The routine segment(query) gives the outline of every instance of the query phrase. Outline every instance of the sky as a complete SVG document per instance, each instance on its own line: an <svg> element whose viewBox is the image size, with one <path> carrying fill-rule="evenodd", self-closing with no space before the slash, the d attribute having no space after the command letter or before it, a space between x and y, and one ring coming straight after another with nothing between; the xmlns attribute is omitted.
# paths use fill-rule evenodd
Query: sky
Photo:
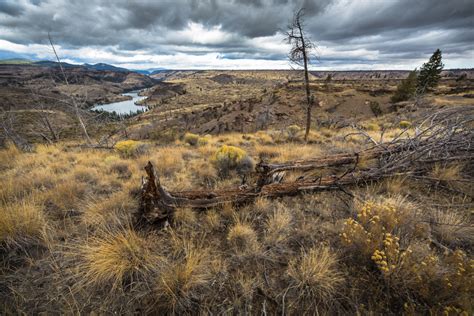
<svg viewBox="0 0 474 316"><path fill-rule="evenodd" d="M287 57L289 46L285 43L283 34L296 9L304 8L305 33L317 46L311 69L335 70L413 69L422 65L437 48L442 49L445 68L474 68L474 0L232 0L134 0L0 0L0 58L27 58L37 60L54 60L54 55L47 41L49 32L62 61L73 63L106 63L131 69L165 68L172 69L287 69L291 67Z"/></svg>

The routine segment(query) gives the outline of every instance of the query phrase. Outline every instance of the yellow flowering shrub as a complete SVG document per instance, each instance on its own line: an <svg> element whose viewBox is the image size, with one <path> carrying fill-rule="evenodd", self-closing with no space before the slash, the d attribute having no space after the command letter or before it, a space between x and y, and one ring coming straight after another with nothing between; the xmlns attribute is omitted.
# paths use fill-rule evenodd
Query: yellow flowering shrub
<svg viewBox="0 0 474 316"><path fill-rule="evenodd" d="M210 137L208 136L202 136L204 137L199 137L198 141L197 142L198 145L200 146L204 146L208 144L210 139Z"/></svg>
<svg viewBox="0 0 474 316"><path fill-rule="evenodd" d="M402 120L404 121L400 121L399 123L399 127L403 129L405 129L411 126L411 123L408 121Z"/></svg>
<svg viewBox="0 0 474 316"><path fill-rule="evenodd" d="M357 218L355 219L350 218L345 221L343 230L340 236L346 245L354 245L361 250L364 255L371 255L377 250L382 250L385 237L392 238L391 232L394 230L399 222L399 217L397 213L397 210L394 205L376 203L373 201L367 201L360 209L357 214Z"/></svg>
<svg viewBox="0 0 474 316"><path fill-rule="evenodd" d="M126 141L121 141L116 143L114 147L114 148L121 156L126 158L135 157L140 155L146 152L148 146L144 143L138 141L130 140L124 140Z"/></svg>
<svg viewBox="0 0 474 316"><path fill-rule="evenodd" d="M340 236L343 244L354 249L354 254L362 256L363 262L369 266L374 266L380 273L381 277L387 286L397 291L404 290L409 296L414 295L430 305L435 313L440 313L447 309L451 311L464 311L469 309L469 298L474 291L474 260L470 259L463 250L447 251L440 254L431 244L425 235L421 235L416 231L417 225L415 221L411 220L407 210L400 205L386 200L382 202L367 201L359 208L355 218L350 218L345 221ZM415 307L408 305L404 309L409 310Z"/></svg>
<svg viewBox="0 0 474 316"><path fill-rule="evenodd" d="M231 170L237 170L237 172L241 174L250 172L253 167L253 161L248 155L245 150L234 146L224 145L218 149L212 157L211 161L218 171L222 178L228 176Z"/></svg>

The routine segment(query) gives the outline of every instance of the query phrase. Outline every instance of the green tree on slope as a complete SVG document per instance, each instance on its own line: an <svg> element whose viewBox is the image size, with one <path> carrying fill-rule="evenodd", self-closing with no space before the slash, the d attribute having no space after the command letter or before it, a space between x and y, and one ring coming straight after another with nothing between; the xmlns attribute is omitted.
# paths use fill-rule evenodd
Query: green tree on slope
<svg viewBox="0 0 474 316"><path fill-rule="evenodd" d="M440 78L440 74L443 69L444 65L442 62L442 54L440 50L441 49L437 49L430 58L428 62L423 64L421 68L418 76L417 93L423 93L436 87L438 84Z"/></svg>

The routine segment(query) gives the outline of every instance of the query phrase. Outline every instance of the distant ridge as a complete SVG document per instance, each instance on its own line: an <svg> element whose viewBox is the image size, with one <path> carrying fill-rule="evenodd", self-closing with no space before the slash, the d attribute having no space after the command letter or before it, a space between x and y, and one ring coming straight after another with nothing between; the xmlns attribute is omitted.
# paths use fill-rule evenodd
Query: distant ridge
<svg viewBox="0 0 474 316"><path fill-rule="evenodd" d="M89 69L92 69L102 71L106 71L125 72L133 72L130 70L125 68L117 67L109 64L103 63L89 64L85 63L87 64L83 64L83 66Z"/></svg>
<svg viewBox="0 0 474 316"><path fill-rule="evenodd" d="M30 64L34 61L28 60L30 59L20 58L12 58L10 59L4 59L0 60L0 64Z"/></svg>

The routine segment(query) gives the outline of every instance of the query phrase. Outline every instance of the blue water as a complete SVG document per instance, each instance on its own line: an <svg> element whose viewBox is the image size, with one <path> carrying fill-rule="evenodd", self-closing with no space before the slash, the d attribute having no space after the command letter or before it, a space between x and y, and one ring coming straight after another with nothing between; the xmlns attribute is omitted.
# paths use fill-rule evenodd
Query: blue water
<svg viewBox="0 0 474 316"><path fill-rule="evenodd" d="M140 96L139 97L138 92L131 92L127 93L122 94L133 98L130 100L123 101L106 104L101 105L97 105L92 108L92 110L102 110L108 112L115 112L118 114L133 114L139 111L147 110L147 106L137 106L135 103L141 100L146 99L146 97Z"/></svg>

